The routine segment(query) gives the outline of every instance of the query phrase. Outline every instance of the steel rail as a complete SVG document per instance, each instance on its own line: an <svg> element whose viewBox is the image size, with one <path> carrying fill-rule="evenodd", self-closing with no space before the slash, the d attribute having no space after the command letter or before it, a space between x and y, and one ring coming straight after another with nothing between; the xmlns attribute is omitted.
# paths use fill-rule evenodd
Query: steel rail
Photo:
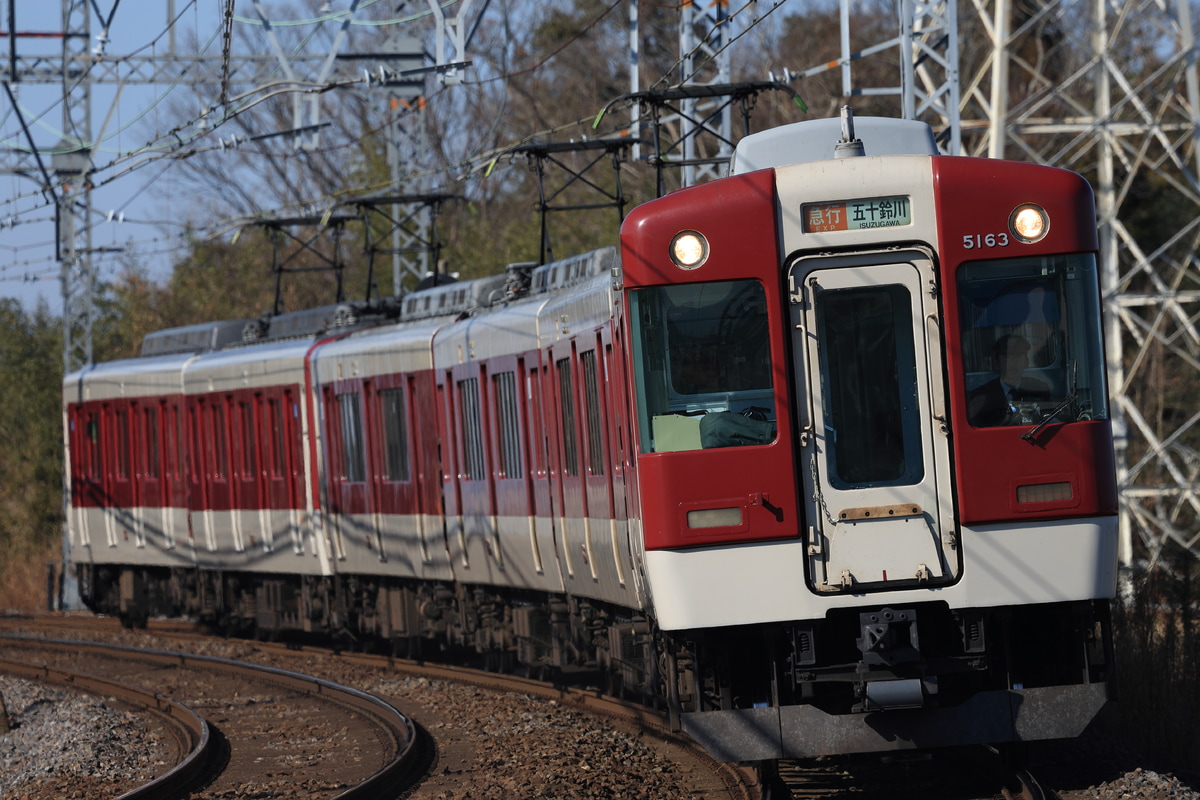
<svg viewBox="0 0 1200 800"><path fill-rule="evenodd" d="M179 759L174 767L162 775L120 796L117 800L150 800L154 798L171 797L196 786L203 778L216 755L216 743L206 720L189 707L155 691L100 676L65 670L54 667L0 659L0 673L97 695L116 697L126 703L140 708L161 720L174 737L178 749Z"/></svg>
<svg viewBox="0 0 1200 800"><path fill-rule="evenodd" d="M224 672L254 681L274 683L298 693L317 697L326 702L349 708L372 720L388 737L392 752L384 765L364 781L336 795L334 800L367 800L394 795L413 767L418 755L416 728L413 721L382 699L356 689L316 677L278 668L212 656L78 640L46 639L18 634L0 634L0 641L18 645L78 650L84 648L121 654L145 663L187 669L199 669ZM135 795L126 795L119 800L128 800ZM153 795L136 795L140 798Z"/></svg>

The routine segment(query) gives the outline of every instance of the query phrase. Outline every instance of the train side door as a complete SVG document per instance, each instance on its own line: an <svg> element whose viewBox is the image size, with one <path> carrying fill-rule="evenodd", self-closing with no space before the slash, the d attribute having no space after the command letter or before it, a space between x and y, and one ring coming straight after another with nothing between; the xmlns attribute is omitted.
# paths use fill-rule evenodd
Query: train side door
<svg viewBox="0 0 1200 800"><path fill-rule="evenodd" d="M802 259L793 265L789 273L795 353L804 359L804 367L796 369L803 424L801 440L809 523L809 579L817 590L825 592L879 590L951 583L957 578L961 564L953 512L938 311L932 260L927 253L915 250Z"/></svg>

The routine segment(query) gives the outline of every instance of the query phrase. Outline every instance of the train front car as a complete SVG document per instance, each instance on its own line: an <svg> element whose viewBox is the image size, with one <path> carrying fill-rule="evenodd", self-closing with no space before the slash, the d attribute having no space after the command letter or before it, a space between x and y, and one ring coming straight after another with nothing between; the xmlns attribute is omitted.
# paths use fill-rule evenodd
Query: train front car
<svg viewBox="0 0 1200 800"><path fill-rule="evenodd" d="M731 177L675 193L633 211L622 228L622 256L637 424L637 478L648 590L675 671L669 692L688 732L722 759L742 761L1075 736L1106 702L1110 641L1107 602L1115 589L1116 497L1101 338L1093 198L1088 184L1075 173L1018 163L938 156L931 133L920 123L860 118L858 140L846 122L828 120L783 127L742 141Z"/></svg>

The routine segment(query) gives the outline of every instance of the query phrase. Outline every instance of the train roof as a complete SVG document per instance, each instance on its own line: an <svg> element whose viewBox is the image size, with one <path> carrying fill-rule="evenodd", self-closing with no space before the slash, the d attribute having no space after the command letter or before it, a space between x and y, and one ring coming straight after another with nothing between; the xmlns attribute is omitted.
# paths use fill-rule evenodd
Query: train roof
<svg viewBox="0 0 1200 800"><path fill-rule="evenodd" d="M311 338L315 336L431 320L473 316L489 309L538 295L548 295L615 269L618 263L617 248L610 246L544 265L525 264L511 265L506 273L465 281L438 284L406 295L398 300L387 298L371 302L350 301L289 313L253 318L219 321L178 327L149 333L143 340L141 356L147 358L177 354L200 354L274 341Z"/></svg>
<svg viewBox="0 0 1200 800"><path fill-rule="evenodd" d="M503 299L508 276L501 274L460 282L439 285L404 296L401 320L410 321L470 313L490 306L498 300Z"/></svg>
<svg viewBox="0 0 1200 800"><path fill-rule="evenodd" d="M355 375L364 377L395 372L409 372L432 369L431 342L437 331L447 325L447 318L436 318L412 323L399 323L363 330L323 345L314 356L313 362L318 379L324 382L337 379L338 365L348 365ZM344 369L342 374L348 376Z"/></svg>
<svg viewBox="0 0 1200 800"><path fill-rule="evenodd" d="M189 353L177 353L163 356L129 358L87 366L64 377L64 395L68 402L84 400L101 400L120 397L133 397L154 396L182 391L181 374L188 361L195 356Z"/></svg>
<svg viewBox="0 0 1200 800"><path fill-rule="evenodd" d="M152 333L143 340L142 356L88 366L64 378L64 401L219 391L303 382L305 357L321 342L313 358L319 381L335 380L349 369L355 376L431 369L434 363L456 358L460 347L478 357L523 352L548 345L572 331L612 317L612 278L619 266L618 248L610 246L544 265L514 264L505 274L433 287L404 297L401 305L389 300L372 304L343 303L268 318L227 320L173 328Z"/></svg>
<svg viewBox="0 0 1200 800"><path fill-rule="evenodd" d="M839 118L809 120L782 126L745 136L736 146L731 165L732 174L740 174L761 169L836 158L838 154L836 148L842 136L843 119ZM932 129L925 123L913 120L873 117L853 117L854 137L862 142L865 156L900 155L935 155L939 153Z"/></svg>
<svg viewBox="0 0 1200 800"><path fill-rule="evenodd" d="M434 361L440 366L460 363L463 357L478 359L532 350L539 346L538 325L540 313L546 302L546 296L537 296L530 302L515 303L492 313L462 320L438 333L433 342Z"/></svg>
<svg viewBox="0 0 1200 800"><path fill-rule="evenodd" d="M197 324L158 331L147 334L143 340L141 351L143 358L173 354L206 352L220 349L245 341L248 331L256 327L259 321L252 319L240 319Z"/></svg>
<svg viewBox="0 0 1200 800"><path fill-rule="evenodd" d="M232 348L196 356L183 370L183 384L188 394L207 391L228 391L252 387L303 383L305 357L318 339L309 337L261 343L253 347Z"/></svg>
<svg viewBox="0 0 1200 800"><path fill-rule="evenodd" d="M611 318L613 301L611 289L612 273L620 265L616 246L609 246L534 268L530 274L529 293L478 315L461 320L439 332L434 343L434 361L440 365L458 363L459 353L475 358L485 358L534 350L554 342L572 328L584 327L600 319Z"/></svg>
<svg viewBox="0 0 1200 800"><path fill-rule="evenodd" d="M612 278L608 275L596 275L590 279L586 290L560 295L549 299L541 315L543 323L539 329L540 346L544 347L578 330L594 327L612 318L615 302L611 287Z"/></svg>
<svg viewBox="0 0 1200 800"><path fill-rule="evenodd" d="M610 274L619 267L618 252L616 246L607 246L592 251L537 267L533 272L532 285L532 292L536 294L553 292L576 285L599 275Z"/></svg>

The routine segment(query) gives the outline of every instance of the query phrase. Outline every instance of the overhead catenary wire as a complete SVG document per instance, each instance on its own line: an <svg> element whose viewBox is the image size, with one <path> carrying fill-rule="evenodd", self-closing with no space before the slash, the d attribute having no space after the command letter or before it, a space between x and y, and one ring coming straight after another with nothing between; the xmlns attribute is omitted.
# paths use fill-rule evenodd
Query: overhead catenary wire
<svg viewBox="0 0 1200 800"><path fill-rule="evenodd" d="M221 150L238 139L223 139L219 133L224 125L270 99L293 93L318 93L361 83L357 81L334 81L322 83L289 82L283 79L227 98L223 109L214 104L137 147L120 152L91 170L92 189L107 186L156 163L162 167L122 205L122 209L170 169L170 165L203 153ZM504 154L531 140L559 135L570 130L583 130L594 136L598 134L591 130L592 118L584 117L537 131L505 145L478 150L441 167L431 168L412 177L437 177L456 182L488 174ZM543 68L601 23L624 0L615 0L599 10L577 33L531 64L479 81L464 81L469 86L526 75ZM261 214L285 214L300 208L326 207L349 196L386 189L390 182L380 182L376 185L348 187L335 192L297 200ZM245 223L244 215L189 226L192 237L200 230L205 238L223 235ZM322 150L359 148L367 137L379 134L387 123L357 131L358 137L327 145ZM281 159L302 158L305 154L282 152L272 148L247 146L244 141L237 144L242 151ZM166 35L188 8L196 8L196 0L189 0L188 5L146 48ZM303 21L288 21L288 25L315 24L344 16L344 11L329 16ZM387 22L371 21L373 25L409 22L432 13L427 11ZM772 14L786 0L777 0L754 24ZM221 31L212 32L205 49L223 35ZM256 21L236 16L238 24L254 25ZM731 18L746 12L751 2L734 11ZM112 135L129 129L138 120L131 120ZM428 96L433 99L449 89L440 87ZM660 85L671 76L665 74L653 85ZM92 223L96 227L108 223L105 218ZM373 0L360 4L364 7L376 4ZM177 82L162 96L179 87ZM155 241L171 241L170 236Z"/></svg>

